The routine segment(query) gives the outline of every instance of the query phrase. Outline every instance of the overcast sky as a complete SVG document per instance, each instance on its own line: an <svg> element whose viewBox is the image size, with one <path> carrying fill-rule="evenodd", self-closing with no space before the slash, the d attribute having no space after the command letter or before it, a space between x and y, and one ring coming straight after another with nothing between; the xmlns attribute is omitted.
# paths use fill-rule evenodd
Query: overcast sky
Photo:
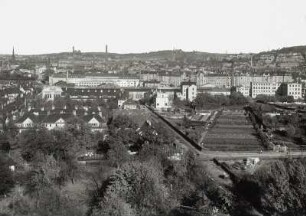
<svg viewBox="0 0 306 216"><path fill-rule="evenodd" d="M177 48L187 51L200 51L228 53L251 52L257 52L265 50L277 49L285 46L306 45L306 0L0 0L0 53L11 53L13 45L17 54L33 54L70 51L74 47L84 52L89 51L104 51L106 43L110 52L122 53L137 52L145 52Z"/></svg>

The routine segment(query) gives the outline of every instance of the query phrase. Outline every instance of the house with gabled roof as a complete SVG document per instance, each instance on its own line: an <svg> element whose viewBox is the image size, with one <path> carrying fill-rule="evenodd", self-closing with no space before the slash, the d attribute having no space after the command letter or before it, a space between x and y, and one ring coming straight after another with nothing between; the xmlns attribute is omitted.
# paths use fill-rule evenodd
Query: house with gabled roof
<svg viewBox="0 0 306 216"><path fill-rule="evenodd" d="M107 129L107 125L105 119L103 119L100 115L96 114L89 114L91 115L87 115L82 118L84 121L90 128L92 132L98 132L96 131L102 132L102 131Z"/></svg>
<svg viewBox="0 0 306 216"><path fill-rule="evenodd" d="M31 129L37 126L42 126L49 130L58 129L64 128L70 118L76 117L84 120L85 122L93 132L105 130L107 128L105 119L102 115L102 113L99 109L96 111L85 109L87 110L63 109L56 108L58 109L54 109L46 111L42 109L31 109L22 116L15 124L19 131L20 132L25 131L23 130Z"/></svg>
<svg viewBox="0 0 306 216"><path fill-rule="evenodd" d="M139 109L140 107L139 103L131 99L129 99L123 103L122 106L123 109Z"/></svg>
<svg viewBox="0 0 306 216"><path fill-rule="evenodd" d="M72 118L72 115L66 114L49 114L51 115L47 115L42 121L42 126L43 126L49 130L64 128L64 127L66 123L69 118Z"/></svg>
<svg viewBox="0 0 306 216"><path fill-rule="evenodd" d="M15 124L16 126L19 130L19 132L21 132L25 130L33 128L39 124L41 116L35 115L31 113L27 113L21 117Z"/></svg>

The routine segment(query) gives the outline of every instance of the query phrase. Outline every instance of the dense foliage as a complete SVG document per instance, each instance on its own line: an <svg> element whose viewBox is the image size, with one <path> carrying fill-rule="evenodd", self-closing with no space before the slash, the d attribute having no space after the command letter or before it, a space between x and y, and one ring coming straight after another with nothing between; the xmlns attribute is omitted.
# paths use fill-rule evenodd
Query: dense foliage
<svg viewBox="0 0 306 216"><path fill-rule="evenodd" d="M0 197L3 195L7 194L13 188L14 184L13 174L9 168L10 165L1 153L0 154Z"/></svg>
<svg viewBox="0 0 306 216"><path fill-rule="evenodd" d="M236 211L237 215L251 215L248 208L245 206L253 206L256 210L264 215L270 215L287 216L292 215L301 216L306 214L306 160L288 160L290 159L282 161L273 161L262 167L253 174L244 176L235 186L235 191L238 203Z"/></svg>
<svg viewBox="0 0 306 216"><path fill-rule="evenodd" d="M196 109L197 108L207 108L225 106L240 105L244 105L247 103L247 99L239 92L232 92L229 96L223 95L212 95L207 93L199 94L197 96L194 102L195 102Z"/></svg>

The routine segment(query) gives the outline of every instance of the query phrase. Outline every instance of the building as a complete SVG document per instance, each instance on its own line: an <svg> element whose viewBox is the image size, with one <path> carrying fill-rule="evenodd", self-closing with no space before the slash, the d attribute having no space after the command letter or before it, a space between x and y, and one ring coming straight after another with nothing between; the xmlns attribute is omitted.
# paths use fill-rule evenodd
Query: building
<svg viewBox="0 0 306 216"><path fill-rule="evenodd" d="M292 76L290 75L282 75L284 76L278 75L264 75L258 76L260 75L255 76L247 75L233 75L231 79L231 86L246 86L250 87L250 83L252 82L261 83L274 83L289 82L293 82Z"/></svg>
<svg viewBox="0 0 306 216"><path fill-rule="evenodd" d="M121 108L124 109L129 110L140 109L140 106L138 102L130 99L126 100L122 105Z"/></svg>
<svg viewBox="0 0 306 216"><path fill-rule="evenodd" d="M181 72L177 71L142 71L140 75L140 79L144 84L146 86L153 86L151 85L157 86L155 85L162 86L166 86L179 87L183 79L183 75Z"/></svg>
<svg viewBox="0 0 306 216"><path fill-rule="evenodd" d="M29 108L27 112L26 112L16 121L15 125L20 132L31 129L37 127L44 127L49 130L61 129L65 127L65 125L69 124L69 121L75 118L82 120L88 125L92 132L101 131L105 130L107 128L106 124L106 120L102 114L101 109L97 107L97 110L91 110L86 107L76 107L72 109L67 109L66 107L62 108L58 108L52 107L52 110L46 110L43 108L39 109L35 109Z"/></svg>
<svg viewBox="0 0 306 216"><path fill-rule="evenodd" d="M83 101L90 100L98 100L98 99L106 101L114 99L122 98L123 94L124 94L124 90L117 87L66 87L68 88L63 88L63 94L68 96L70 99Z"/></svg>
<svg viewBox="0 0 306 216"><path fill-rule="evenodd" d="M73 84L77 87L96 87L111 84L115 85L119 87L138 87L140 83L139 77L137 76L129 76L113 75L96 73L92 73L84 75L68 75L68 73L66 74L53 74L55 75L49 77L49 84L52 85L60 81L64 81L68 84Z"/></svg>
<svg viewBox="0 0 306 216"><path fill-rule="evenodd" d="M231 86L231 77L227 75L214 75L212 74L206 75L202 72L201 72L197 74L197 85L198 87L202 87L208 84L215 86L213 87L226 88L230 88Z"/></svg>
<svg viewBox="0 0 306 216"><path fill-rule="evenodd" d="M280 87L280 94L284 96L292 96L295 100L300 99L303 97L302 90L302 84L296 83L282 83Z"/></svg>
<svg viewBox="0 0 306 216"><path fill-rule="evenodd" d="M9 87L11 88L7 88L0 90L0 101L1 101L3 105L7 105L12 103L16 101L18 98L23 97L23 93L19 88L15 87Z"/></svg>
<svg viewBox="0 0 306 216"><path fill-rule="evenodd" d="M49 100L53 100L57 97L60 97L61 96L63 91L61 87L55 86L45 86L42 91L41 94L42 94L42 98Z"/></svg>
<svg viewBox="0 0 306 216"><path fill-rule="evenodd" d="M250 86L246 85L242 85L244 86L238 86L236 87L236 91L242 93L243 96L248 97L250 96Z"/></svg>
<svg viewBox="0 0 306 216"><path fill-rule="evenodd" d="M162 85L168 86L179 87L182 81L182 77L181 73L175 72L171 72L165 71L167 72L160 72L159 75L159 81L160 81Z"/></svg>
<svg viewBox="0 0 306 216"><path fill-rule="evenodd" d="M229 88L219 88L213 87L205 88L201 87L203 88L198 88L198 93L206 93L212 95L223 95L228 96L232 93L231 92Z"/></svg>
<svg viewBox="0 0 306 216"><path fill-rule="evenodd" d="M143 81L143 87L152 88L159 88L161 85L160 81L152 80L150 81Z"/></svg>
<svg viewBox="0 0 306 216"><path fill-rule="evenodd" d="M268 82L264 83L260 82L261 83L255 82L251 82L251 97L254 98L256 98L258 94L259 95L275 96L276 91L277 91L281 84L282 83L272 83Z"/></svg>
<svg viewBox="0 0 306 216"><path fill-rule="evenodd" d="M192 101L196 98L197 94L197 89L196 82L182 82L181 85L181 92L177 94L177 97L181 99L181 100Z"/></svg>
<svg viewBox="0 0 306 216"><path fill-rule="evenodd" d="M163 110L166 109L171 108L171 105L172 101L170 97L172 96L167 93L162 92L158 91L155 100L155 108L159 110Z"/></svg>
<svg viewBox="0 0 306 216"><path fill-rule="evenodd" d="M144 99L145 95L149 93L152 90L149 88L126 88L122 91L124 91L124 95L128 96L126 97L133 100L138 101L142 99Z"/></svg>

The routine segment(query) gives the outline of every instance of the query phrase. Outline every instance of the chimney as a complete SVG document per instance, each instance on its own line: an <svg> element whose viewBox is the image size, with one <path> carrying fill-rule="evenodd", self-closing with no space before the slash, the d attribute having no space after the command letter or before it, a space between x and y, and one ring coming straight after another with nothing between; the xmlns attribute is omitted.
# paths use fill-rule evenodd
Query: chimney
<svg viewBox="0 0 306 216"><path fill-rule="evenodd" d="M66 104L64 107L65 111L67 108Z"/></svg>
<svg viewBox="0 0 306 216"><path fill-rule="evenodd" d="M72 112L74 116L78 115L76 114L76 110L73 110Z"/></svg>
<svg viewBox="0 0 306 216"><path fill-rule="evenodd" d="M31 106L28 106L28 112L32 111L31 110Z"/></svg>
<svg viewBox="0 0 306 216"><path fill-rule="evenodd" d="M53 104L51 109L54 110L55 108L55 106Z"/></svg>
<svg viewBox="0 0 306 216"><path fill-rule="evenodd" d="M41 110L42 111L44 111L44 107L42 105Z"/></svg>

